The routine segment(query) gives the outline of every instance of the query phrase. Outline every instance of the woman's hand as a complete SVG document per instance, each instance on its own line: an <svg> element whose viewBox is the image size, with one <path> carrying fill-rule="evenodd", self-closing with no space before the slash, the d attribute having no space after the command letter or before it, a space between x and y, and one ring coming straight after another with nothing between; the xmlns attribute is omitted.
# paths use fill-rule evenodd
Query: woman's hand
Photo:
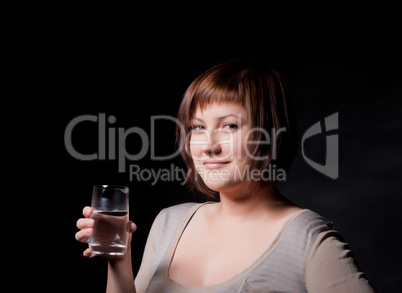
<svg viewBox="0 0 402 293"><path fill-rule="evenodd" d="M80 242L87 243L89 238L89 236L93 234L93 228L95 221L89 217L93 214L93 208L86 206L83 210L83 215L85 218L78 219L77 224L78 229L80 229L75 235L76 240ZM130 254L131 247L130 245L133 231L134 233L137 228L134 222L129 221L127 227L127 231L129 232L129 236L127 250L126 254L123 256L105 256L106 258L116 260L123 259L125 255ZM84 257L90 258L96 255L94 253L93 255L90 247L83 252Z"/></svg>

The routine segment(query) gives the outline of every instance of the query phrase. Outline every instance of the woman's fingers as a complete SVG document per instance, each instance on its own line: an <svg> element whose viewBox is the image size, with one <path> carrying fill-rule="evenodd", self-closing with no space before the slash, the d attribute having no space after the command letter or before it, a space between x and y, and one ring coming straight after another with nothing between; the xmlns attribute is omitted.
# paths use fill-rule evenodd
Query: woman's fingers
<svg viewBox="0 0 402 293"><path fill-rule="evenodd" d="M91 248L88 248L83 252L83 256L87 258L90 258L96 256L92 254Z"/></svg>
<svg viewBox="0 0 402 293"><path fill-rule="evenodd" d="M78 229L80 229L75 235L75 237L77 241L86 243L87 242L90 235L92 235L93 231L92 227L94 226L95 222L94 220L89 218L92 214L93 213L93 209L91 207L87 206L83 208L83 216L86 218L82 218L78 219L76 225Z"/></svg>
<svg viewBox="0 0 402 293"><path fill-rule="evenodd" d="M83 213L84 217L88 218L92 215L93 211L93 208L92 208L88 206L86 206L85 208L84 206Z"/></svg>
<svg viewBox="0 0 402 293"><path fill-rule="evenodd" d="M80 218L79 220L78 218L76 225L78 229L92 228L94 225L95 221L93 219L87 218Z"/></svg>
<svg viewBox="0 0 402 293"><path fill-rule="evenodd" d="M80 229L75 235L76 240L80 242L87 242L89 237L93 232L93 227L95 223L95 221L94 220L89 218L92 214L93 210L91 207L85 207L83 210L83 215L86 217L78 219L76 225L78 229Z"/></svg>
<svg viewBox="0 0 402 293"><path fill-rule="evenodd" d="M77 232L75 235L76 240L80 242L86 243L88 240L90 235L92 235L93 231L93 229L91 228L86 228Z"/></svg>

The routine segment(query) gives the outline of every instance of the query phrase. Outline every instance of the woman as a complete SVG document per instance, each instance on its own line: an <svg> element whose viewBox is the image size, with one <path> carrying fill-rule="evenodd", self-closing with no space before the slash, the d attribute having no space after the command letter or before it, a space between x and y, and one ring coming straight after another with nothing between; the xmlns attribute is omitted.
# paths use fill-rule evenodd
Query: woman
<svg viewBox="0 0 402 293"><path fill-rule="evenodd" d="M139 271L134 282L131 264L131 250L121 259L110 259L108 269L108 292L238 292L373 292L371 286L357 267L348 248L330 222L310 210L301 208L290 202L275 189L276 182L285 178L285 172L295 148L294 129L285 97L281 79L277 73L254 62L237 60L218 64L195 79L186 91L178 113L177 136L182 155L188 167L189 175L188 181L191 186L213 197L219 193L219 202L187 203L162 210L156 218L150 232ZM77 225L80 230L76 235L77 241L86 242L94 224L90 217L93 209L86 207L83 212L85 218L79 219ZM84 256L91 258L92 254L90 248L84 250ZM130 221L129 231L134 233L136 226ZM272 167L282 176L272 176Z"/></svg>

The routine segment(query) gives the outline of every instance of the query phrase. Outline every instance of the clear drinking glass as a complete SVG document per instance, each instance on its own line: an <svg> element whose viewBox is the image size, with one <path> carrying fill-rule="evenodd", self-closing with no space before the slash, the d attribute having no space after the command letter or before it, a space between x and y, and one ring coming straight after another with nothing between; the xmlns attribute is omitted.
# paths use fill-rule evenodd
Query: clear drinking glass
<svg viewBox="0 0 402 293"><path fill-rule="evenodd" d="M104 185L95 185L93 188L92 200L91 207L94 209L91 218L95 220L93 235L90 236L88 244L94 254L113 255L124 255L127 249L128 236L127 227L129 216L129 206L128 204L129 188L124 186Z"/></svg>

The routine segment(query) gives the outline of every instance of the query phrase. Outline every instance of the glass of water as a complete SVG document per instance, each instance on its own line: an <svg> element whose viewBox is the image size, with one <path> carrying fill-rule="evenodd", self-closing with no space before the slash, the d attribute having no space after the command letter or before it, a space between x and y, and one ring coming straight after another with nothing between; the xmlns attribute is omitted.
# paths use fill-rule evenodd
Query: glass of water
<svg viewBox="0 0 402 293"><path fill-rule="evenodd" d="M88 244L91 248L93 254L112 255L124 255L127 249L128 241L128 234L127 227L129 216L129 208L128 201L129 191L128 187L109 185L97 185L93 187L92 201L91 206L93 209L93 213L90 217L95 220L93 235L90 236Z"/></svg>

